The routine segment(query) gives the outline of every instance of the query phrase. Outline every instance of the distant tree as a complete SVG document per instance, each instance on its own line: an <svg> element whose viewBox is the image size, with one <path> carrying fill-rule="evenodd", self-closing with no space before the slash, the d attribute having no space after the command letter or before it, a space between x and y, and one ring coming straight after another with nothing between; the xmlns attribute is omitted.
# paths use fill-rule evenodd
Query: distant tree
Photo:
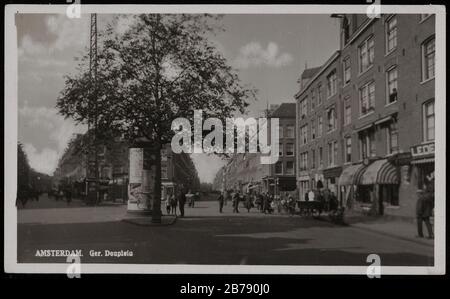
<svg viewBox="0 0 450 299"><path fill-rule="evenodd" d="M209 37L220 29L217 25L218 17L196 14L144 14L130 16L127 22L131 25L124 30L117 30L116 25L122 17L118 17L109 26L102 38L99 54L97 77L95 81L91 80L86 66L87 59L83 59L78 75L66 77L65 87L57 101L57 107L64 116L73 118L78 122L84 122L97 116L99 132L106 132L111 129L121 131L131 140L144 137L154 145L156 170L152 219L157 223L161 220L160 200L161 196L161 157L160 152L162 145L170 142L174 133L171 129L171 122L177 118L184 117L192 121L194 109L202 109L205 117L216 117L223 120L237 112L244 113L250 99L255 99L255 91L241 84L238 76L228 64L225 58L216 49Z"/></svg>
<svg viewBox="0 0 450 299"><path fill-rule="evenodd" d="M17 148L18 152L17 153L17 159L18 163L17 174L18 189L27 187L29 185L30 181L30 173L31 169L27 155L23 148L23 146L19 141Z"/></svg>

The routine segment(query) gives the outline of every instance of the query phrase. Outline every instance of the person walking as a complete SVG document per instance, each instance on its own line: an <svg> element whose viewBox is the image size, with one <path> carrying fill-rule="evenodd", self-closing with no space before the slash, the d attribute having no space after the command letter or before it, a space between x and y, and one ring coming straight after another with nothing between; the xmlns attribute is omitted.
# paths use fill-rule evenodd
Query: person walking
<svg viewBox="0 0 450 299"><path fill-rule="evenodd" d="M67 205L71 205L70 204L72 200L72 193L69 187L68 189L67 187L66 192L65 196L66 196Z"/></svg>
<svg viewBox="0 0 450 299"><path fill-rule="evenodd" d="M171 214L177 216L177 202L178 200L175 196L175 194L172 194L171 198L170 196L170 204L171 210ZM177 197L181 196L179 195L181 191L178 191Z"/></svg>
<svg viewBox="0 0 450 299"><path fill-rule="evenodd" d="M233 213L239 213L239 209L238 209L240 197L239 191L238 191L234 194L233 199Z"/></svg>
<svg viewBox="0 0 450 299"><path fill-rule="evenodd" d="M178 202L180 213L180 217L184 217L185 207L186 200L186 196L184 192L182 191L180 191L180 193L179 197Z"/></svg>
<svg viewBox="0 0 450 299"><path fill-rule="evenodd" d="M224 201L224 197L222 193L221 193L218 198L219 206L219 212L222 213L223 211Z"/></svg>
<svg viewBox="0 0 450 299"><path fill-rule="evenodd" d="M430 222L430 218L432 214L433 205L431 195L421 189L418 189L417 192L416 213L417 221L417 225L418 237L422 238L424 237L423 233L422 222L425 222L428 232L428 238L430 239L434 238L432 226Z"/></svg>
<svg viewBox="0 0 450 299"><path fill-rule="evenodd" d="M245 204L245 208L246 208L249 214L250 211L253 203L252 202L252 198L250 194L246 194L245 196L244 194L245 202L244 200Z"/></svg>
<svg viewBox="0 0 450 299"><path fill-rule="evenodd" d="M172 192L169 190L166 197L166 210L168 215L170 214L171 210L171 203L173 200L173 192Z"/></svg>

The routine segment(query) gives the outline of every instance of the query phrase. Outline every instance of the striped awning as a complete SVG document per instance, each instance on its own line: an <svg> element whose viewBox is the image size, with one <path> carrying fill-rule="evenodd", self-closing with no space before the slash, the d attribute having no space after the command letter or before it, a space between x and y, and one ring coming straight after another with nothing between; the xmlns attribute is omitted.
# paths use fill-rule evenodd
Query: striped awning
<svg viewBox="0 0 450 299"><path fill-rule="evenodd" d="M348 185L358 185L360 182L362 175L364 171L365 167L363 164L358 164L354 165L351 165L345 168L341 174L339 178L339 185L343 186Z"/></svg>
<svg viewBox="0 0 450 299"><path fill-rule="evenodd" d="M385 159L375 161L367 167L362 175L360 184L364 185L383 184L399 184L399 179L398 172L395 166L389 162Z"/></svg>

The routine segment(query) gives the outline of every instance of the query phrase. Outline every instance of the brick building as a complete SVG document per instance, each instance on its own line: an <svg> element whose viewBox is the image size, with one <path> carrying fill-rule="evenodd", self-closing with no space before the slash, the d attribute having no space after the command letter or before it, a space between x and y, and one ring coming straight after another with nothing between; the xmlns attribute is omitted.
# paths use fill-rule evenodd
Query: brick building
<svg viewBox="0 0 450 299"><path fill-rule="evenodd" d="M295 179L296 175L295 142L296 131L295 126L296 122L295 115L295 103L283 103L279 105L272 105L266 112L266 116L269 122L268 131L270 133L270 118L279 118L279 161L273 164L260 164L261 153L256 153L234 154L226 165L216 174L215 183L216 186L224 186L219 190L237 190L244 192L250 190L254 190L258 192L268 192L274 194L278 194L281 192L293 192L296 188ZM271 144L271 139L268 143Z"/></svg>
<svg viewBox="0 0 450 299"><path fill-rule="evenodd" d="M323 167L324 185L336 193L343 205L350 209L359 210L380 214L414 217L415 191L427 185L433 187L434 167L434 47L435 19L433 15L401 14L397 15L387 14L377 18L370 19L365 15L332 15L340 20L341 40L340 48L321 69L297 94L297 115L301 117L304 110L301 105L310 109L312 116L316 110L322 115L320 106L311 110L311 99L318 82L323 81L330 83L329 74L335 69L337 76L337 93L331 104L336 106L336 132L332 135L325 133L316 143L328 144L336 140L337 148L325 146L324 154L331 162L335 161L336 168L331 168L329 163ZM299 154L317 149L311 136L304 145L299 143ZM311 165L298 175L299 184L309 176L309 183L313 184L311 175L314 169ZM299 136L301 139L302 126L308 122L311 116L298 123ZM306 156L306 163L314 163L311 156ZM299 167L303 166L301 158L299 156ZM333 172L332 176L326 174L329 169ZM307 104L301 104L306 98ZM329 62L334 59L335 64ZM307 134L311 135L310 128Z"/></svg>
<svg viewBox="0 0 450 299"><path fill-rule="evenodd" d="M342 166L341 155L339 146L340 132L340 125L338 121L339 101L339 86L338 75L341 71L340 56L339 51L336 51L321 68L308 69L303 72L308 74L308 80L302 80L301 89L296 95L297 103L297 163L298 167L297 178L297 185L300 199L303 200L307 192L312 189L326 185L332 190L336 189L336 182L342 171Z"/></svg>

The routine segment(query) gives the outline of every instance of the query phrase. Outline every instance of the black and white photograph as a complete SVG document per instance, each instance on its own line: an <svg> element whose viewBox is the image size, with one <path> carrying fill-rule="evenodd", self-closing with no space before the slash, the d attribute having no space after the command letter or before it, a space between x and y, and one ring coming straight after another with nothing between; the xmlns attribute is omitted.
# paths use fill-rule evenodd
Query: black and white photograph
<svg viewBox="0 0 450 299"><path fill-rule="evenodd" d="M392 274L445 274L446 193L445 178L445 123L446 95L445 8L436 5L418 6L360 5L352 6L262 5L255 9L249 5L185 5L133 6L83 5L82 1L64 5L7 5L5 12L5 124L5 271L11 273L152 273L355 274L373 277Z"/></svg>

